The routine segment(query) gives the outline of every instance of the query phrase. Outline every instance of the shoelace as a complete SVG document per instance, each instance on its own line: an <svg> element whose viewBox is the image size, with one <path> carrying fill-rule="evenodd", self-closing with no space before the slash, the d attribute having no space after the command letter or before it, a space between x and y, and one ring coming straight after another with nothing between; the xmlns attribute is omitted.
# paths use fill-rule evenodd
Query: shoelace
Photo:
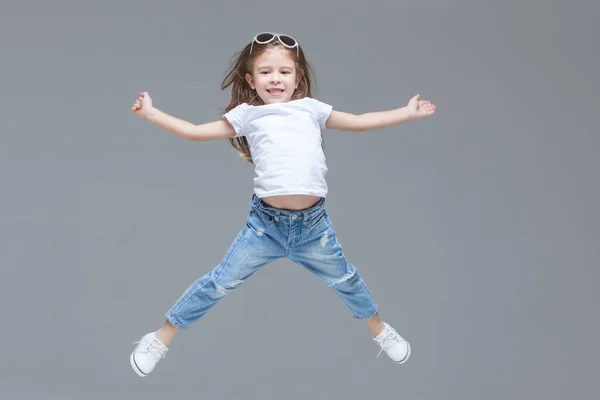
<svg viewBox="0 0 600 400"><path fill-rule="evenodd" d="M381 347L381 349L376 357L377 359L380 355L388 345L394 342L398 342L398 341L394 334L386 328L384 337L380 339L375 339L377 342Z"/></svg>
<svg viewBox="0 0 600 400"><path fill-rule="evenodd" d="M166 356L166 350L164 350L160 343L155 340L147 341L148 342L142 344L142 340L132 343L135 344L141 344L144 346L143 349L144 351L149 353L153 355L156 359L158 361Z"/></svg>

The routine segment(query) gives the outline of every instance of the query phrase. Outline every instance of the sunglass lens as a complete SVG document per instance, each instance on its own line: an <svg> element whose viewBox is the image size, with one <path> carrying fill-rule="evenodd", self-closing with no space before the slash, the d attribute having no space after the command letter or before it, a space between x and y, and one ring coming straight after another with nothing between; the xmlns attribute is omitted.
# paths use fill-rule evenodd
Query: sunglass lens
<svg viewBox="0 0 600 400"><path fill-rule="evenodd" d="M296 43L295 39L289 36L285 35L281 35L280 34L279 39L283 44L287 46L292 47L296 45Z"/></svg>
<svg viewBox="0 0 600 400"><path fill-rule="evenodd" d="M265 43L271 41L274 37L274 35L270 33L261 33L256 36L256 41L259 43Z"/></svg>

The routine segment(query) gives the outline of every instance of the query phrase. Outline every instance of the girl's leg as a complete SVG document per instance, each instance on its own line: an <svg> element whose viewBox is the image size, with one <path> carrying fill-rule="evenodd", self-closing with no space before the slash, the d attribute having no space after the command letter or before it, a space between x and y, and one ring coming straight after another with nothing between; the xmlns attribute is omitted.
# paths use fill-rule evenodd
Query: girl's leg
<svg viewBox="0 0 600 400"><path fill-rule="evenodd" d="M168 347L172 340L179 330L167 319L161 327L156 332L156 338L161 341L164 345Z"/></svg>
<svg viewBox="0 0 600 400"><path fill-rule="evenodd" d="M370 293L359 271L347 261L326 210L324 210L303 222L303 228L288 257L304 267L336 291L356 319L366 320L367 326L374 340L389 357L397 363L404 363L410 355L410 346L391 326L380 319L378 312L378 307Z"/></svg>
<svg viewBox="0 0 600 400"><path fill-rule="evenodd" d="M290 249L289 258L293 261L301 265L320 279L337 293L355 318L367 321L368 328L376 334L379 327L378 306L370 293L359 272L346 258L333 226L326 211L322 209L322 212L303 222L302 229L297 241Z"/></svg>
<svg viewBox="0 0 600 400"><path fill-rule="evenodd" d="M264 265L282 256L285 242L270 219L252 210L248 215L245 228L241 230L221 261L217 266L193 283L188 288L166 314L166 322L156 331L144 335L130 356L130 363L135 372L142 377L153 371L156 365L166 354L169 345L178 331L187 328L213 308L224 296L238 287Z"/></svg>
<svg viewBox="0 0 600 400"><path fill-rule="evenodd" d="M159 330L157 334L170 342L177 331L186 329L212 309L222 298L237 288L263 266L283 256L283 246L269 223L260 218L255 211L251 211L248 216L245 228L241 230L221 261L215 268L191 284L166 314L167 320Z"/></svg>
<svg viewBox="0 0 600 400"><path fill-rule="evenodd" d="M372 336L375 337L379 335L384 329L384 325L379 316L379 312L376 315L366 320L367 326Z"/></svg>

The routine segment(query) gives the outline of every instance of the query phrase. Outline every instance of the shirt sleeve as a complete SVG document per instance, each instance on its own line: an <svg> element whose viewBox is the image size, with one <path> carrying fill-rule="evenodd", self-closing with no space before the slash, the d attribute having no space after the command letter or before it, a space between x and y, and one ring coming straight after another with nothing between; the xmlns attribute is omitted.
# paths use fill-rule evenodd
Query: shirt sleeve
<svg viewBox="0 0 600 400"><path fill-rule="evenodd" d="M245 136L246 129L246 117L248 106L246 103L242 103L223 115L222 119L227 119L233 127L236 133L235 137Z"/></svg>
<svg viewBox="0 0 600 400"><path fill-rule="evenodd" d="M324 129L326 128L326 122L330 115L333 109L332 105L327 104L315 99L311 98L310 97L309 102L318 122L321 128Z"/></svg>

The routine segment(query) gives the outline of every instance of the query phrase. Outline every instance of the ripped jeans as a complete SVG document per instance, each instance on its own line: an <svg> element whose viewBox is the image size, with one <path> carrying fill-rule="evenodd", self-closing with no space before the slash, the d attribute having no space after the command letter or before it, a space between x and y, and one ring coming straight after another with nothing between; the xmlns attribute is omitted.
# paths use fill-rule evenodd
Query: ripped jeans
<svg viewBox="0 0 600 400"><path fill-rule="evenodd" d="M324 197L313 207L300 211L290 211L277 209L262 201L254 195L250 203L251 207L246 220L246 225L238 234L221 261L216 267L193 283L189 287L166 314L167 319L180 330L186 329L205 314L223 297L238 287L264 265L280 258L287 258L302 266L319 278L336 292L356 319L367 319L373 317L379 309L357 269L347 261L326 210Z"/></svg>

